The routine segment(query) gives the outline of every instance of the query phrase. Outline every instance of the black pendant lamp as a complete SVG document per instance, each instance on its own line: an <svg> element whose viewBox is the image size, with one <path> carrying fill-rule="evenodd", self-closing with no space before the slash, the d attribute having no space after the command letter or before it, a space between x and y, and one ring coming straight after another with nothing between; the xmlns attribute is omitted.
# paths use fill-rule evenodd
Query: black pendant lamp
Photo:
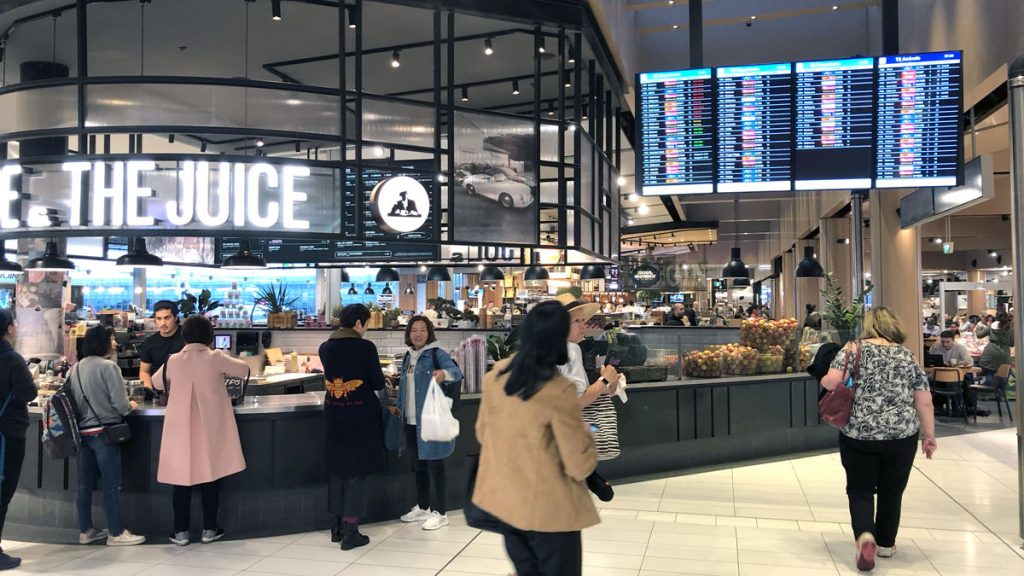
<svg viewBox="0 0 1024 576"><path fill-rule="evenodd" d="M447 282L452 280L447 268L441 267L430 267L427 276L427 281L435 281L439 282L442 281Z"/></svg>
<svg viewBox="0 0 1024 576"><path fill-rule="evenodd" d="M400 282L400 274L396 269L388 267L381 267L376 276L376 282Z"/></svg>
<svg viewBox="0 0 1024 576"><path fill-rule="evenodd" d="M375 295L375 292L370 283L368 281L366 289L364 291L364 295Z"/></svg>
<svg viewBox="0 0 1024 576"><path fill-rule="evenodd" d="M358 292L353 283L348 291L348 295L358 295Z"/></svg>
<svg viewBox="0 0 1024 576"><path fill-rule="evenodd" d="M339 280L343 283L349 283L350 281L350 277L346 270L343 267L341 270L341 280Z"/></svg>
<svg viewBox="0 0 1024 576"><path fill-rule="evenodd" d="M542 266L538 265L533 265L526 269L524 276L524 280L529 281L540 281L547 280L550 278L548 270Z"/></svg>
<svg viewBox="0 0 1024 576"><path fill-rule="evenodd" d="M261 257L251 252L250 245L248 240L242 240L240 246L240 251L229 256L223 260L221 267L225 269L263 269L267 267L265 260Z"/></svg>
<svg viewBox="0 0 1024 576"><path fill-rule="evenodd" d="M70 260L59 255L56 241L47 241L43 256L32 259L28 261L26 269L34 271L47 271L64 272L75 269L75 265Z"/></svg>
<svg viewBox="0 0 1024 576"><path fill-rule="evenodd" d="M19 273L23 271L23 267L19 264L10 260L8 260L5 252L0 253L0 272L12 272Z"/></svg>
<svg viewBox="0 0 1024 576"><path fill-rule="evenodd" d="M737 247L731 248L731 259L723 269L721 275L722 278L732 279L743 278L749 279L749 272L746 266L741 259L741 250Z"/></svg>
<svg viewBox="0 0 1024 576"><path fill-rule="evenodd" d="M504 279L504 274L502 270L495 266L487 266L480 272L480 281L484 282L503 281Z"/></svg>
<svg viewBox="0 0 1024 576"><path fill-rule="evenodd" d="M382 291L382 295L392 295L393 293L392 289L390 287L390 283L387 283Z"/></svg>
<svg viewBox="0 0 1024 576"><path fill-rule="evenodd" d="M605 274L604 267L600 265L592 264L583 267L580 274L581 280L588 280L605 279Z"/></svg>
<svg viewBox="0 0 1024 576"><path fill-rule="evenodd" d="M406 295L414 295L416 291L412 288L412 284L407 282L407 286L403 293Z"/></svg>
<svg viewBox="0 0 1024 576"><path fill-rule="evenodd" d="M161 258L148 252L144 238L135 238L133 249L116 260L116 265L129 267L140 268L162 267L164 264Z"/></svg>
<svg viewBox="0 0 1024 576"><path fill-rule="evenodd" d="M751 283L749 278L739 278L734 280L732 284L733 288L737 288L750 287Z"/></svg>
<svg viewBox="0 0 1024 576"><path fill-rule="evenodd" d="M814 258L814 248L807 245L804 249L805 258L796 266L795 276L798 278L820 278L825 276L824 270L818 261Z"/></svg>

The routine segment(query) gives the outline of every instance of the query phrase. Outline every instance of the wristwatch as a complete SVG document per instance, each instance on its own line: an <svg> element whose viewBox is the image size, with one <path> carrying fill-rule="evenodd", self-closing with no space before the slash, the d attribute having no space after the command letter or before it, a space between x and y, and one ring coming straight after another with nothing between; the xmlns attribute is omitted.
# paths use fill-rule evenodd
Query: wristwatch
<svg viewBox="0 0 1024 576"><path fill-rule="evenodd" d="M602 376L599 379L599 381L603 383L606 387L609 386L610 386L610 382L606 377Z"/></svg>

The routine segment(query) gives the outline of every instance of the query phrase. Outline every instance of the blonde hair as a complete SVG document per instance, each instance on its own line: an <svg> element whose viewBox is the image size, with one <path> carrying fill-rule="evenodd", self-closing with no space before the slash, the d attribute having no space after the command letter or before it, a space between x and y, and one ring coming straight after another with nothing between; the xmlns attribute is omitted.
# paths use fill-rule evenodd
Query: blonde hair
<svg viewBox="0 0 1024 576"><path fill-rule="evenodd" d="M902 344L906 341L906 336L899 320L891 310L884 306L879 306L866 311L863 321L863 327L861 337L862 339L881 338L897 344Z"/></svg>

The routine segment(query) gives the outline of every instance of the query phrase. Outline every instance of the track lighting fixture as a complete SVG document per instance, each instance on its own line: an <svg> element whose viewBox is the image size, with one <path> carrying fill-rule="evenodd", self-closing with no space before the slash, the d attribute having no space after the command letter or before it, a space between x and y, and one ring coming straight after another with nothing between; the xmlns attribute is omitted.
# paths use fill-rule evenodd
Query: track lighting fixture
<svg viewBox="0 0 1024 576"><path fill-rule="evenodd" d="M468 87L464 86L461 89L461 96L460 100L463 102L468 102L470 99L468 91Z"/></svg>
<svg viewBox="0 0 1024 576"><path fill-rule="evenodd" d="M582 110L582 115L581 119L585 121L586 120L588 120L588 106L584 103Z"/></svg>
<svg viewBox="0 0 1024 576"><path fill-rule="evenodd" d="M294 150L296 153L300 153L301 151L301 144L300 142L296 142L295 145Z"/></svg>
<svg viewBox="0 0 1024 576"><path fill-rule="evenodd" d="M635 225L634 224L634 219L632 218L628 218L627 222L629 226Z"/></svg>
<svg viewBox="0 0 1024 576"><path fill-rule="evenodd" d="M200 152L204 153L207 152L207 148L208 146L206 142L202 142L200 146Z"/></svg>
<svg viewBox="0 0 1024 576"><path fill-rule="evenodd" d="M549 102L547 113L548 116L554 116L555 114L555 107L554 102Z"/></svg>
<svg viewBox="0 0 1024 576"><path fill-rule="evenodd" d="M990 250L989 252L989 256L993 258L995 258L998 256L998 252L994 250Z"/></svg>
<svg viewBox="0 0 1024 576"><path fill-rule="evenodd" d="M265 141L261 138L257 138L255 142L255 144L257 148L261 148L265 146Z"/></svg>
<svg viewBox="0 0 1024 576"><path fill-rule="evenodd" d="M173 144L175 141L175 133L174 135L173 133L168 135L168 143L169 143Z"/></svg>
<svg viewBox="0 0 1024 576"><path fill-rule="evenodd" d="M574 55L574 50L571 46L569 47L568 48L568 54L567 63L570 64L575 64L576 62L575 53Z"/></svg>
<svg viewBox="0 0 1024 576"><path fill-rule="evenodd" d="M272 20L277 21L282 21L281 6L281 0L271 0L272 16Z"/></svg>
<svg viewBox="0 0 1024 576"><path fill-rule="evenodd" d="M565 88L572 88L571 70L567 70L564 72L563 83Z"/></svg>
<svg viewBox="0 0 1024 576"><path fill-rule="evenodd" d="M622 186L626 185L627 181L625 177L621 175L617 177L617 185L621 187Z"/></svg>
<svg viewBox="0 0 1024 576"><path fill-rule="evenodd" d="M400 51L396 49L393 51L392 55L391 68L398 68L401 66L400 59Z"/></svg>
<svg viewBox="0 0 1024 576"><path fill-rule="evenodd" d="M485 39L485 46L484 51L485 55L489 56L494 53L493 47L493 43L492 38L489 37Z"/></svg>
<svg viewBox="0 0 1024 576"><path fill-rule="evenodd" d="M518 80L513 80L512 84L513 86L512 94L514 95L518 95L520 94L520 90Z"/></svg>
<svg viewBox="0 0 1024 576"><path fill-rule="evenodd" d="M348 18L348 29L356 29L357 25L358 5L347 6Z"/></svg>
<svg viewBox="0 0 1024 576"><path fill-rule="evenodd" d="M542 35L538 48L538 53L542 54L546 53L545 39Z"/></svg>

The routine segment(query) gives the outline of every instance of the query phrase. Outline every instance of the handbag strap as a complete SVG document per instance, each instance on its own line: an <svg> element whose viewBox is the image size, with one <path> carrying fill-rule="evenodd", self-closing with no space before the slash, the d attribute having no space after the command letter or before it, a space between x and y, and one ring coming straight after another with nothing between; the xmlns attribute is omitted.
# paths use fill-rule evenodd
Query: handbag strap
<svg viewBox="0 0 1024 576"><path fill-rule="evenodd" d="M78 383L80 390L82 396L89 408L93 416L102 427L104 424L94 409L85 393L84 389L79 372L79 367L80 366L76 365L73 371L73 375L77 377ZM123 422L123 416L122 419Z"/></svg>
<svg viewBox="0 0 1024 576"><path fill-rule="evenodd" d="M857 378L859 374L859 365L862 347L862 341L858 340L855 346L853 366L852 372L849 370L850 356L849 352L847 352L846 359L846 363L844 370L847 376L853 383L852 389L855 391L859 384Z"/></svg>

